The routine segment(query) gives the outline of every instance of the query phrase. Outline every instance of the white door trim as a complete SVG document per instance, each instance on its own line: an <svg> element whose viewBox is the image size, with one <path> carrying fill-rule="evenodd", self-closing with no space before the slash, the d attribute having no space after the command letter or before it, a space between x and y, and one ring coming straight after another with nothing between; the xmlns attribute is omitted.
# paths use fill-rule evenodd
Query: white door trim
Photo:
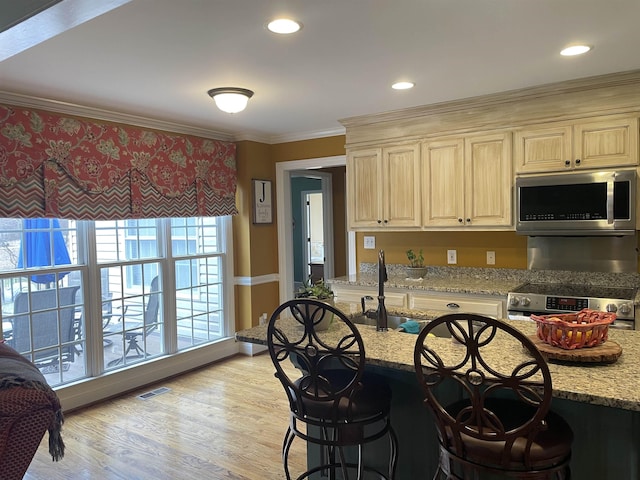
<svg viewBox="0 0 640 480"><path fill-rule="evenodd" d="M294 285L293 264L293 258L290 253L293 249L291 231L292 222L291 197L291 172L297 170L324 168L346 165L346 155L327 157L276 163L276 190L278 250L280 304L291 298L288 292L290 286ZM349 258L356 252L348 252Z"/></svg>

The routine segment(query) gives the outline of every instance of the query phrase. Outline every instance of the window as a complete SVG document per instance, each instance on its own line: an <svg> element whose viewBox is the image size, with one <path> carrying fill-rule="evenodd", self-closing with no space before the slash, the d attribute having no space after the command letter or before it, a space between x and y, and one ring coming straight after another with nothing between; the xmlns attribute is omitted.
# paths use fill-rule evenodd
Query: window
<svg viewBox="0 0 640 480"><path fill-rule="evenodd" d="M2 332L5 340L38 365L52 386L61 385L89 377L89 372L110 372L196 346L204 345L228 336L224 322L225 303L224 268L226 260L222 225L225 217L98 221L0 219L0 264ZM102 355L93 355L91 348L102 348ZM165 311L165 305L171 305L172 312Z"/></svg>

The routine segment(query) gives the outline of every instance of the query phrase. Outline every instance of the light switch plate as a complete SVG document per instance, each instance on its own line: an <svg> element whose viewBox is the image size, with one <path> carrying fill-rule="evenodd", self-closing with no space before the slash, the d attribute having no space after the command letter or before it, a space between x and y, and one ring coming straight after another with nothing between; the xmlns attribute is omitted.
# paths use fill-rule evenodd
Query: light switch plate
<svg viewBox="0 0 640 480"><path fill-rule="evenodd" d="M455 250L447 250L447 263L450 264L456 264L457 262L457 251Z"/></svg>
<svg viewBox="0 0 640 480"><path fill-rule="evenodd" d="M364 249L375 249L375 236L364 236Z"/></svg>
<svg viewBox="0 0 640 480"><path fill-rule="evenodd" d="M487 265L495 265L495 251L487 251L486 254L486 261Z"/></svg>

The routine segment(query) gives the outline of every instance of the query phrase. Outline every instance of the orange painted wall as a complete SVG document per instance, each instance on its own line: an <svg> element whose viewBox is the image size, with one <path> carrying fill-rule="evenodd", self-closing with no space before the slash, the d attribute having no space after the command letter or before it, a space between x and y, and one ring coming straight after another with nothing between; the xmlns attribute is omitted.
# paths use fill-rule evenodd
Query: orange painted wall
<svg viewBox="0 0 640 480"><path fill-rule="evenodd" d="M234 241L234 266L235 276L248 278L253 281L256 277L274 275L278 273L277 218L275 171L276 162L345 155L345 136L340 136L270 145L251 141L237 141L237 154L236 158L238 175L237 202L239 213L232 221ZM242 329L257 325L259 316L266 311L269 315L279 304L279 287L277 280L253 285L235 285L236 330ZM266 179L272 181L273 199L273 224L254 225L252 215L252 179ZM334 197L334 210L336 215L336 221L345 224L344 215L345 210L344 193L337 192ZM334 180L334 191L337 187L344 192L344 180ZM343 244L346 234L342 226L342 233L336 231L336 236L341 235ZM343 249L341 254L338 248L337 254L346 255ZM342 260L340 264L345 264L347 260Z"/></svg>
<svg viewBox="0 0 640 480"><path fill-rule="evenodd" d="M511 232L426 232L358 232L356 238L357 263L377 263L377 253L380 248L384 250L387 263L394 264L407 264L406 250L410 248L417 252L422 248L426 265L447 266L447 250L454 248L457 252L457 266L474 267L507 268L527 269L527 238ZM376 248L372 250L363 248L364 235L375 237ZM486 265L486 253L489 249L495 252L496 264L491 266Z"/></svg>

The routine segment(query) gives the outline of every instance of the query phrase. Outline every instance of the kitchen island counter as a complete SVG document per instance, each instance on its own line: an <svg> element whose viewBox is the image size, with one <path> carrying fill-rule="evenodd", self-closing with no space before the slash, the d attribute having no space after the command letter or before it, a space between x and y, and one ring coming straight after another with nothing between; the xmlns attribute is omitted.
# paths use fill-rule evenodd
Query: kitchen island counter
<svg viewBox="0 0 640 480"><path fill-rule="evenodd" d="M572 477L579 479L640 479L640 383L637 378L640 371L640 331L610 330L609 339L621 345L623 353L613 364L571 364L549 363L553 385L553 409L567 420L574 432L573 454L571 463ZM397 479L433 478L438 458L437 437L431 415L422 403L424 395L415 377L413 354L416 336L398 331L377 332L373 326L358 325L365 347L367 369L385 377L392 390L392 423L399 439L399 454ZM236 340L266 345L266 325L241 331L236 334ZM390 308L388 313L429 320L438 317L443 312L400 310ZM525 356L524 351L506 352L498 348L483 354L491 363L507 356ZM534 335L536 324L532 321L504 320L527 335ZM360 314L360 305L345 303L335 306L350 316ZM384 451L373 448L370 459L386 458ZM448 338L431 338L432 341L447 342L453 348L460 348ZM317 453L310 449L309 458L313 462ZM292 323L291 328L301 328Z"/></svg>
<svg viewBox="0 0 640 480"><path fill-rule="evenodd" d="M619 344L622 348L622 356L613 364L574 364L550 362L549 365L552 376L554 397L562 398L580 402L636 411L640 411L640 383L637 378L640 373L640 331L632 331L609 329L609 339ZM368 365L410 372L414 372L413 353L416 336L399 331L377 332L374 326L357 325L364 341ZM266 326L258 326L236 333L236 340L266 345ZM441 312L417 311L398 309L388 309L389 314L429 320L441 315ZM535 327L534 321L516 320L504 320L527 335L535 335ZM348 315L358 315L360 306L355 304L345 303L336 306ZM505 352L498 351L489 353L497 358L503 356ZM519 355L523 352L512 352Z"/></svg>

